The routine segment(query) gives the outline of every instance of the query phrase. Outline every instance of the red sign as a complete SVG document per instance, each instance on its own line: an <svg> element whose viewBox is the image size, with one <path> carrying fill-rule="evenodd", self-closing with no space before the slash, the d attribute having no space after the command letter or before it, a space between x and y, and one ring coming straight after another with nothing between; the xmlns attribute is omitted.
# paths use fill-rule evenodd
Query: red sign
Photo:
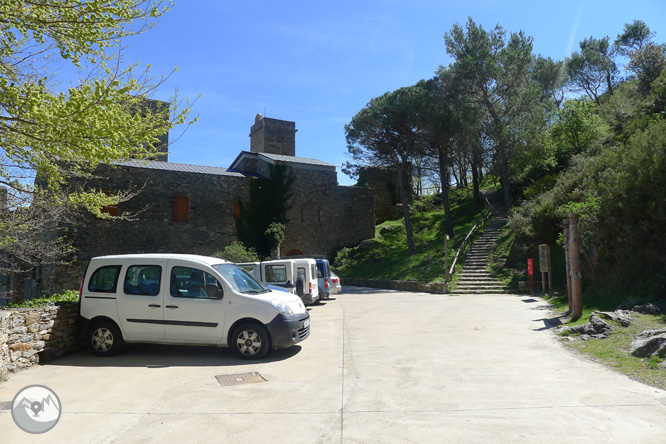
<svg viewBox="0 0 666 444"><path fill-rule="evenodd" d="M528 258L527 260L528 274L529 276L533 276L534 272L533 265L533 260L532 258Z"/></svg>

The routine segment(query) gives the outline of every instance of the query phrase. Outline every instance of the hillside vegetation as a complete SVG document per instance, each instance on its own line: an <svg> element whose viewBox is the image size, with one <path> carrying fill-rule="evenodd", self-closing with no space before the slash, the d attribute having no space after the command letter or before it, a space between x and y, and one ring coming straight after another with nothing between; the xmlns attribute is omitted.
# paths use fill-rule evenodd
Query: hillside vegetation
<svg viewBox="0 0 666 444"><path fill-rule="evenodd" d="M433 281L445 281L445 250L446 222L441 204L441 195L428 195L414 200L410 207L410 213L414 229L416 253L410 256L403 219L399 216L395 219L386 221L376 226L376 238L364 241L358 247L344 249L339 252L334 264L335 271L342 276L375 279ZM449 266L455 255L455 251L472 227L487 214L488 210L482 205L476 204L466 189L454 190L450 193L451 211L455 234L449 241Z"/></svg>
<svg viewBox="0 0 666 444"><path fill-rule="evenodd" d="M666 298L666 113L666 47L641 19L628 23L614 36L592 36L579 42L579 49L563 60L553 60L534 53L534 40L522 31L509 31L499 26L487 30L470 18L465 24L455 24L444 36L446 51L453 61L436 69L436 76L371 99L345 127L350 160L343 169L352 175L369 166L395 172L409 251L415 258L402 257L402 241L391 227L399 222L388 222L376 240L365 242L359 249L343 252L341 263L345 273L375 277L435 278L442 244L442 214L429 216L408 201L424 187L442 190L442 202L462 211L448 194L449 187L470 187L478 202L480 185L486 176L500 178L504 207L510 210L508 227L493 258L492 268L498 277L513 284L524 277L525 258L535 256L538 244L550 244L557 286L564 288L564 257L562 251L562 220L571 213L578 213L585 299L610 306L627 298L654 300ZM450 215L446 229L451 232L450 222L462 225L463 217ZM353 259L360 266L352 271L344 260Z"/></svg>

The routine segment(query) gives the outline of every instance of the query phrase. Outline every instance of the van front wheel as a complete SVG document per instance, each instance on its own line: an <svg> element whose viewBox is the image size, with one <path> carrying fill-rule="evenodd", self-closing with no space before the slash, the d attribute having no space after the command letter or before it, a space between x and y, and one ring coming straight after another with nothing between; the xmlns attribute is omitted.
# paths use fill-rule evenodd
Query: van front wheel
<svg viewBox="0 0 666 444"><path fill-rule="evenodd" d="M123 344L122 334L115 324L104 321L99 321L92 329L89 338L89 344L93 353L99 356L112 356L119 352Z"/></svg>
<svg viewBox="0 0 666 444"><path fill-rule="evenodd" d="M236 355L243 359L253 360L260 359L266 355L270 347L270 340L265 328L256 324L242 324L234 330L231 340L230 346Z"/></svg>

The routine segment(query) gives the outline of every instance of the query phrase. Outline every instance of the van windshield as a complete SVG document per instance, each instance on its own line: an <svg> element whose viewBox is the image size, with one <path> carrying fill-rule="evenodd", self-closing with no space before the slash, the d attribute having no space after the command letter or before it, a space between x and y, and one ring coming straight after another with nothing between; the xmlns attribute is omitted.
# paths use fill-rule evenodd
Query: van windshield
<svg viewBox="0 0 666 444"><path fill-rule="evenodd" d="M264 293L270 291L245 271L233 264L218 264L213 266L214 269L219 272L222 276L237 292L247 294L253 294Z"/></svg>

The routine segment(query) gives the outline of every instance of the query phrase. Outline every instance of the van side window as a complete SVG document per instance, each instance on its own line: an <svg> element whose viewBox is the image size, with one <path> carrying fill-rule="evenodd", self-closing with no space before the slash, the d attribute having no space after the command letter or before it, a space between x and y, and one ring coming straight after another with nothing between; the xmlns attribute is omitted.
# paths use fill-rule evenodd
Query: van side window
<svg viewBox="0 0 666 444"><path fill-rule="evenodd" d="M127 294L155 296L159 294L162 268L160 266L152 265L135 265L128 267L124 281L124 293Z"/></svg>
<svg viewBox="0 0 666 444"><path fill-rule="evenodd" d="M178 266L174 266L171 270L170 285L170 294L175 297L197 298L210 299L222 299L223 295L222 287L215 277L201 270L195 268Z"/></svg>
<svg viewBox="0 0 666 444"><path fill-rule="evenodd" d="M266 282L283 283L287 282L287 273L285 265L267 265L265 269L266 271Z"/></svg>
<svg viewBox="0 0 666 444"><path fill-rule="evenodd" d="M112 266L107 266L101 267L94 271L94 272L90 279L88 286L88 291L94 292L115 293L117 288L117 283L119 274L121 267L120 265L114 265Z"/></svg>

